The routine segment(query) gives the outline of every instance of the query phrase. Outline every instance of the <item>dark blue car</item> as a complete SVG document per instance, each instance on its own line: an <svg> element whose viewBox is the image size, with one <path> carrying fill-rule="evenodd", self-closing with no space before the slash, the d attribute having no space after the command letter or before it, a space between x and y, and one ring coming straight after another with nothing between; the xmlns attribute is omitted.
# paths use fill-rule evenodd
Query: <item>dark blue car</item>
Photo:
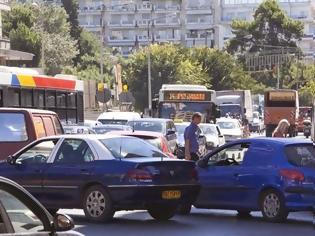
<svg viewBox="0 0 315 236"><path fill-rule="evenodd" d="M170 159L153 146L138 138L118 136L78 135L66 135L46 138L35 141L14 155L8 158L8 162L0 163L0 171L1 175L16 181L28 190L44 205L52 212L56 212L59 208L82 208L89 219L95 221L105 221L111 219L116 211L125 210L146 209L153 218L160 220L170 219L175 213L179 203L192 203L196 198L199 191L199 185L197 179L197 173L193 162Z"/></svg>
<svg viewBox="0 0 315 236"><path fill-rule="evenodd" d="M237 210L240 216L248 216L251 211L261 211L266 220L274 222L279 222L285 220L290 212L312 210L312 207L315 202L315 149L312 143L306 140L286 139L257 138L237 141L223 146L208 155L197 164L201 189L200 194L194 206L198 208L221 209Z"/></svg>

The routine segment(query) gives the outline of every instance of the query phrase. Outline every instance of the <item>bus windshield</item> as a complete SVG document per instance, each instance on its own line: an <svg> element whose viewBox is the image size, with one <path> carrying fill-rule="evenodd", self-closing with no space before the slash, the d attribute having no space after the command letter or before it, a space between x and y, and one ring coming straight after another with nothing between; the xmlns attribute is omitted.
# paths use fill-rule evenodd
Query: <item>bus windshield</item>
<svg viewBox="0 0 315 236"><path fill-rule="evenodd" d="M198 112L202 114L206 122L210 121L212 117L212 112L214 109L214 104L211 102L179 102L162 102L164 103L160 103L159 110L160 118L176 119L186 121L190 121L193 114L193 113Z"/></svg>
<svg viewBox="0 0 315 236"><path fill-rule="evenodd" d="M223 104L219 106L221 117L223 117L227 115L227 114L232 115L236 115L240 116L241 114L241 106L237 104L233 105L235 104Z"/></svg>

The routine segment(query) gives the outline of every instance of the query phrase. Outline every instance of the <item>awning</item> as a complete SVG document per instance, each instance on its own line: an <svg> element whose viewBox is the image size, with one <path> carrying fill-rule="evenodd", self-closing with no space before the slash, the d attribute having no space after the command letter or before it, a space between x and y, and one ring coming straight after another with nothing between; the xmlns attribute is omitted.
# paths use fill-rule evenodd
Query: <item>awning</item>
<svg viewBox="0 0 315 236"><path fill-rule="evenodd" d="M10 60L19 61L29 61L33 60L34 54L20 51L8 49L0 49L0 58L4 58L6 60L12 61Z"/></svg>

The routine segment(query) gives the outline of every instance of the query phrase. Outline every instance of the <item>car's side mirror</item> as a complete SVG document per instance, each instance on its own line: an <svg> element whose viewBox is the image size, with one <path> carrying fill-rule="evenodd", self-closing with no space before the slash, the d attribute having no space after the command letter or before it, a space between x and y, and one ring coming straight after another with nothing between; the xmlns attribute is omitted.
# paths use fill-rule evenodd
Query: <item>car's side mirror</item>
<svg viewBox="0 0 315 236"><path fill-rule="evenodd" d="M7 164L8 162L11 166L12 165L16 164L15 157L13 155L9 155L7 159Z"/></svg>
<svg viewBox="0 0 315 236"><path fill-rule="evenodd" d="M168 130L167 133L167 135L171 135L176 133L175 130Z"/></svg>
<svg viewBox="0 0 315 236"><path fill-rule="evenodd" d="M198 167L202 168L206 168L208 166L208 162L207 158L202 158L204 159L199 159L201 160L197 161L197 163L196 163Z"/></svg>
<svg viewBox="0 0 315 236"><path fill-rule="evenodd" d="M53 222L54 230L57 232L67 231L73 229L74 227L74 222L72 218L66 215L60 214L56 214L54 217Z"/></svg>

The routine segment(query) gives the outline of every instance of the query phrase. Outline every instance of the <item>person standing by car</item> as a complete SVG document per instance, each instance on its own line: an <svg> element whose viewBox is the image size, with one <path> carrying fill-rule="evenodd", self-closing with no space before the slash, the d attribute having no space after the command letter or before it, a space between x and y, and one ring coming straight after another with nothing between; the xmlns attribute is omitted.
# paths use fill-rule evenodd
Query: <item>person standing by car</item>
<svg viewBox="0 0 315 236"><path fill-rule="evenodd" d="M198 161L199 160L198 149L199 151L198 136L199 136L197 130L198 132L198 126L201 122L201 119L202 117L200 113L194 113L192 117L192 120L190 125L185 128L184 136L185 142L185 159L188 160Z"/></svg>
<svg viewBox="0 0 315 236"><path fill-rule="evenodd" d="M289 128L290 124L287 119L282 119L279 123L272 135L272 137L276 137L283 138L287 137L287 135Z"/></svg>

